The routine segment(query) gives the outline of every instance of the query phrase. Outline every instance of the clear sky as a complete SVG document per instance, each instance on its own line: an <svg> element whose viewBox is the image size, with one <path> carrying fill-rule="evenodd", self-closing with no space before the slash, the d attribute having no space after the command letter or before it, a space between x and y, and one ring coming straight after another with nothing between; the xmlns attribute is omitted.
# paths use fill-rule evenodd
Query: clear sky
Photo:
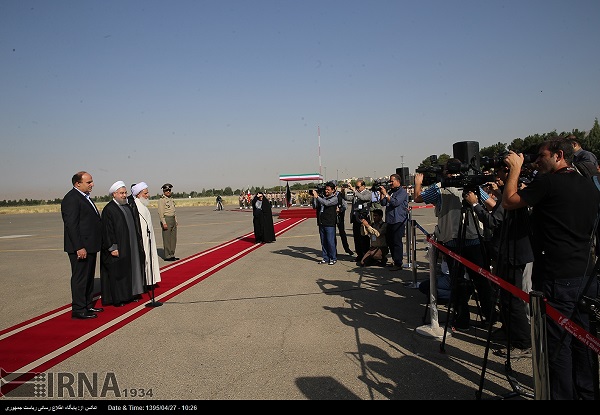
<svg viewBox="0 0 600 415"><path fill-rule="evenodd" d="M170 181L177 192L229 187L278 186L280 174L322 173L327 179L390 175L399 167L409 167L411 173L429 154L452 154L453 142L478 141L481 148L538 133L589 130L600 115L600 0L418 0L23 0L0 0L0 200L61 198L71 188L70 177L79 170L89 170L96 183L92 195L106 195L113 181L148 182L152 194L160 193L160 185Z"/></svg>

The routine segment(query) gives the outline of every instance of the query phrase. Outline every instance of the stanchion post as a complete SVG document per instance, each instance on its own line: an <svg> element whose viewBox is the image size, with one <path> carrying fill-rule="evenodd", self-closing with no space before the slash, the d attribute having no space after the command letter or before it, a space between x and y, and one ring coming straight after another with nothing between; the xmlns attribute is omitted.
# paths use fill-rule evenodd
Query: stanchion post
<svg viewBox="0 0 600 415"><path fill-rule="evenodd" d="M406 251L407 263L403 265L403 269L412 269L413 278L413 282L406 285L410 288L418 288L418 285L416 269L416 232L415 228L416 222L412 218L411 209L409 206L408 213L408 217L406 223L405 238L406 236Z"/></svg>
<svg viewBox="0 0 600 415"><path fill-rule="evenodd" d="M405 233L406 243L406 257L407 263L403 265L403 268L412 268L412 258L411 247L414 243L414 241L411 241L412 235L411 229L412 215L412 208L410 207L408 208Z"/></svg>
<svg viewBox="0 0 600 415"><path fill-rule="evenodd" d="M444 335L444 328L439 326L437 302L437 281L436 276L437 268L438 250L432 245L429 250L430 287L429 299L430 315L430 325L426 325L418 327L415 330L417 333L426 337L432 337L442 339ZM451 335L449 331L446 335L447 337Z"/></svg>
<svg viewBox="0 0 600 415"><path fill-rule="evenodd" d="M412 245L412 249L411 253L412 257L412 267L413 279L415 287L416 288L418 288L417 273L416 249L416 220L411 220L411 237L413 242Z"/></svg>
<svg viewBox="0 0 600 415"><path fill-rule="evenodd" d="M547 337L546 328L546 310L544 298L542 293L538 291L530 291L530 298L531 333L532 337L532 359L534 400L550 400L550 387L548 361Z"/></svg>

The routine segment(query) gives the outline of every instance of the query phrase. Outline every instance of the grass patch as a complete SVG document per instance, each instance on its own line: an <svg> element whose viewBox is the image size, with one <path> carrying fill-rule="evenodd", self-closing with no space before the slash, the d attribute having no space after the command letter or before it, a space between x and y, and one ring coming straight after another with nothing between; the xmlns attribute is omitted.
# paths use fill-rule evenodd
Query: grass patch
<svg viewBox="0 0 600 415"><path fill-rule="evenodd" d="M13 214L53 213L60 212L60 204L41 204L43 205L23 206L0 207L0 215ZM176 207L209 206L213 206L216 207L216 197L199 197L198 198L176 199L175 200ZM223 196L223 206L239 206L238 196ZM97 208L101 211L108 202L101 202L96 204ZM157 208L157 200L151 200L149 207L152 208Z"/></svg>

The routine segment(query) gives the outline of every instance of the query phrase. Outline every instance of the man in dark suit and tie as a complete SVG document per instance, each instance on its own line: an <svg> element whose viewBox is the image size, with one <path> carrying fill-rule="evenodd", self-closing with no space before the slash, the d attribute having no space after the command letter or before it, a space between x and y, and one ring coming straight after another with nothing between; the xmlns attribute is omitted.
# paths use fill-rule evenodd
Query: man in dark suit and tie
<svg viewBox="0 0 600 415"><path fill-rule="evenodd" d="M97 317L97 313L104 309L94 307L93 294L97 255L101 248L102 237L101 218L99 213L90 196L94 184L92 176L83 170L72 176L73 188L66 194L61 203L61 212L64 225L64 250L68 255L71 266L72 319L91 319Z"/></svg>

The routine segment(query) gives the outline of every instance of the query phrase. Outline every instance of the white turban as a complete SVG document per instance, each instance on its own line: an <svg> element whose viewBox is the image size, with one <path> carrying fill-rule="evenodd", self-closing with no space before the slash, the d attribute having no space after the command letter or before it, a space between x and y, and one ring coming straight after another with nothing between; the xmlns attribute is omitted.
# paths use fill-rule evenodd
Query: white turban
<svg viewBox="0 0 600 415"><path fill-rule="evenodd" d="M117 181L111 186L109 190L109 194L112 194L122 187L126 187L125 183L122 181Z"/></svg>
<svg viewBox="0 0 600 415"><path fill-rule="evenodd" d="M148 186L145 182L140 182L132 187L132 192L133 196L137 196L141 191L149 187Z"/></svg>

